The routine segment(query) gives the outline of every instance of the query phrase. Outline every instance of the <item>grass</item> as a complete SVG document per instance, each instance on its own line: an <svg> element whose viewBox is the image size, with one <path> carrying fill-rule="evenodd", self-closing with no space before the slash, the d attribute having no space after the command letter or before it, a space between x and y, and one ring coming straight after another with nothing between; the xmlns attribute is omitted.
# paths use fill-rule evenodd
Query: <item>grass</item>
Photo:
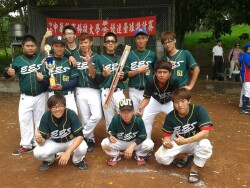
<svg viewBox="0 0 250 188"><path fill-rule="evenodd" d="M242 33L248 33L250 36L250 26L242 24L243 25L238 25L232 26L232 32L230 36L229 34L221 36L221 40L223 41L223 47L225 51L229 50L230 49L234 46L235 43L239 43L241 44L241 48L244 48L244 45L250 40L240 40L239 37ZM208 48L210 49L217 44L215 39L209 42L210 43L202 44L198 43L199 38L203 38L210 37L212 33L212 31L198 31L200 32L195 32L190 34L186 34L185 37L183 46L185 47L183 48L192 51L196 50L198 48Z"/></svg>

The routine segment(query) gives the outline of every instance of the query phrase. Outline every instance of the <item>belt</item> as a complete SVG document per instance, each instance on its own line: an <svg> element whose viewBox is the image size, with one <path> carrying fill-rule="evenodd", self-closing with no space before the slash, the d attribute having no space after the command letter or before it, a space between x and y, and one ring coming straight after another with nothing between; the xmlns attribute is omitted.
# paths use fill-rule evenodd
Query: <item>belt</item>
<svg viewBox="0 0 250 188"><path fill-rule="evenodd" d="M122 91L122 89L121 88L117 88L113 91L115 92L118 91ZM101 88L101 90L106 90L106 89L110 90L110 88Z"/></svg>
<svg viewBox="0 0 250 188"><path fill-rule="evenodd" d="M55 94L60 93L64 95L72 94L75 92L73 91L49 91L50 94Z"/></svg>
<svg viewBox="0 0 250 188"><path fill-rule="evenodd" d="M146 88L142 87L138 87L134 89L140 90L144 90Z"/></svg>

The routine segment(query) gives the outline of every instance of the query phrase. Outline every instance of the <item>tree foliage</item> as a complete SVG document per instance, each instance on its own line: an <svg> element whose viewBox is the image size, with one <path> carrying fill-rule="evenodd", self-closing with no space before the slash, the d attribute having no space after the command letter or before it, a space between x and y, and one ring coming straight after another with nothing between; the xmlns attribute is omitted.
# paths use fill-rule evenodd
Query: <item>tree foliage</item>
<svg viewBox="0 0 250 188"><path fill-rule="evenodd" d="M231 34L232 30L231 29L231 24L250 24L250 14L249 10L250 4L249 0L230 0L232 1L224 0L208 0L210 1L204 0L176 0L175 10L176 12L175 29L178 39L178 43L180 47L183 42L184 36L187 31L194 31L200 23L200 20L202 20L205 27L212 30L212 36L200 41L208 41L211 39L217 39L221 37L221 35Z"/></svg>

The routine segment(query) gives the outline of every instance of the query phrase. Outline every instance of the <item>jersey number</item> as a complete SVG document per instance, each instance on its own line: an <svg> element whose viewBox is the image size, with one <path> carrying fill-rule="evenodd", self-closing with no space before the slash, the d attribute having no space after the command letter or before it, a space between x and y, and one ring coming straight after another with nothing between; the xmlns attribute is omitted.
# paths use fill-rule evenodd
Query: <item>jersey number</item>
<svg viewBox="0 0 250 188"><path fill-rule="evenodd" d="M183 71L181 70L177 70L177 76L183 76Z"/></svg>

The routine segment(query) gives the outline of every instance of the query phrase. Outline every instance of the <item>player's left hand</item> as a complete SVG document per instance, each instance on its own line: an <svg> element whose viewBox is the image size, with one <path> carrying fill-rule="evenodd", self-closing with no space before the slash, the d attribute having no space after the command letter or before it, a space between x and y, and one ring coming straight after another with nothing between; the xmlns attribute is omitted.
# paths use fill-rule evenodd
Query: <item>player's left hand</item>
<svg viewBox="0 0 250 188"><path fill-rule="evenodd" d="M64 166L67 165L68 161L70 158L70 153L66 152L63 152L61 155L57 156L57 159L59 159L58 165L60 166Z"/></svg>
<svg viewBox="0 0 250 188"><path fill-rule="evenodd" d="M183 145L187 143L185 138L179 135L179 133L176 133L176 138L174 138L174 142L175 141L177 145Z"/></svg>
<svg viewBox="0 0 250 188"><path fill-rule="evenodd" d="M54 90L62 90L62 85L58 84L51 86L49 86L49 89Z"/></svg>
<svg viewBox="0 0 250 188"><path fill-rule="evenodd" d="M122 71L120 72L119 73L119 78L121 81L124 77L124 72Z"/></svg>
<svg viewBox="0 0 250 188"><path fill-rule="evenodd" d="M184 88L188 90L191 90L193 87L189 85L184 86L181 88Z"/></svg>
<svg viewBox="0 0 250 188"><path fill-rule="evenodd" d="M36 77L38 81L42 81L44 77L40 72L35 71Z"/></svg>
<svg viewBox="0 0 250 188"><path fill-rule="evenodd" d="M133 145L132 145L128 146L128 147L124 152L124 156L126 159L130 159L132 156L134 149Z"/></svg>
<svg viewBox="0 0 250 188"><path fill-rule="evenodd" d="M72 56L69 56L69 60L70 64L72 64L73 67L77 67L77 63L76 59Z"/></svg>

